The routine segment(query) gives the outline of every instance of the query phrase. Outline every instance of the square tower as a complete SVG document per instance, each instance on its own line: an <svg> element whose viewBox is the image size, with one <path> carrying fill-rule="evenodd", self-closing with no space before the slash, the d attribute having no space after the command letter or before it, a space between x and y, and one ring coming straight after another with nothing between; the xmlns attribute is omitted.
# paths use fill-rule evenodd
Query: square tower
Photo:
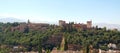
<svg viewBox="0 0 120 53"><path fill-rule="evenodd" d="M92 21L87 21L87 28L92 28Z"/></svg>
<svg viewBox="0 0 120 53"><path fill-rule="evenodd" d="M59 26L63 26L67 23L65 21L61 20L59 20Z"/></svg>

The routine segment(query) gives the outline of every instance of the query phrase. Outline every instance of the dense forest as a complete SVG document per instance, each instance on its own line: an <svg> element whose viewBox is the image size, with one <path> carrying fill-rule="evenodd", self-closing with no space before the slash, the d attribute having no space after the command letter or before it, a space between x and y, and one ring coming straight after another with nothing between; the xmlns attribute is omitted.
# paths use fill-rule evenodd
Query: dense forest
<svg viewBox="0 0 120 53"><path fill-rule="evenodd" d="M22 23L18 23L16 22L14 23L0 23L0 53L7 53L12 51L15 49L12 47L16 46L20 46L20 48L16 51L37 51L41 52L42 50L49 51L51 51L55 46L58 50L62 50L64 51L69 49L68 46L70 44L75 45L79 45L80 47L80 48L76 50L89 50L90 48L90 46L95 49L100 49L107 50L109 49L107 45L110 43L113 43L117 45L117 49L120 49L120 31L116 30L109 30L105 28L107 27L101 28L99 28L96 26L90 29L80 29L82 28L77 29L72 26L73 23L69 23L69 26L62 27L57 25L51 25L47 26L47 29L45 30L32 30L29 28L25 28L24 32L22 32L18 30L14 31L15 32L11 31L11 27L14 27L19 25ZM52 43L55 41L50 41L50 38L54 36L54 38L56 35L58 40L59 39L57 43ZM64 46L61 46L61 43L64 42ZM63 39L64 37L64 40L61 39Z"/></svg>

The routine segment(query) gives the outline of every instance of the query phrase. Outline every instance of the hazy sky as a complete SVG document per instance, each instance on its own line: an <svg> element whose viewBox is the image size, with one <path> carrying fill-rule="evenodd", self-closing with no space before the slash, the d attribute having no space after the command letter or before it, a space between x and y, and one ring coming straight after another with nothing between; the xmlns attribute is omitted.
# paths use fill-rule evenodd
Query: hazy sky
<svg viewBox="0 0 120 53"><path fill-rule="evenodd" d="M0 0L0 16L3 17L13 17L25 20L29 19L34 22L39 22L43 21L50 22L57 22L59 20L73 21L78 22L86 22L87 20L91 20L95 23L107 23L116 24L120 24L120 0Z"/></svg>

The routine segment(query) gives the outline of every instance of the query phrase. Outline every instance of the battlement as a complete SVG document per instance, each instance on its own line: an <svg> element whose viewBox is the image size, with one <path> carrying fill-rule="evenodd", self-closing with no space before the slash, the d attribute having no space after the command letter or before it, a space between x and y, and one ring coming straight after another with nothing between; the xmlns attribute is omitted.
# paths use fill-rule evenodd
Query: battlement
<svg viewBox="0 0 120 53"><path fill-rule="evenodd" d="M73 26L76 28L84 28L84 29L88 28L92 28L92 21L87 21L87 23L86 24L80 23L74 24L73 22ZM70 24L65 22L67 21L60 20L59 21L59 26L64 26L68 24Z"/></svg>

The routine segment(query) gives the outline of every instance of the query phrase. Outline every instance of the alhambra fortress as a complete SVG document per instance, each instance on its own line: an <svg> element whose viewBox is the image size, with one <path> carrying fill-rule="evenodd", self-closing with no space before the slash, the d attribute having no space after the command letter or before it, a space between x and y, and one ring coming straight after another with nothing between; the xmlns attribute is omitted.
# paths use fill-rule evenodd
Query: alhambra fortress
<svg viewBox="0 0 120 53"><path fill-rule="evenodd" d="M22 32L26 29L28 28L32 30L45 30L47 27L48 26L50 25L46 23L31 23L28 19L28 22L26 23L19 23L21 24L15 27L13 27L12 26L11 31L16 31L17 30Z"/></svg>
<svg viewBox="0 0 120 53"><path fill-rule="evenodd" d="M27 23L21 23L17 26L13 27L11 27L11 31L18 31L23 32L27 29L29 28L31 30L36 31L34 30L38 30L42 31L47 30L50 25L51 24L45 23L33 23L28 20ZM62 20L60 20L58 21L59 25L55 25L54 27L67 27L71 26L71 25L69 24L73 24L72 25L72 28L73 27L77 29L86 29L84 30L89 29L93 29L92 25L92 21L87 21L86 24L82 23L72 23L73 22L66 23L66 21ZM57 35L53 35L50 37L48 39L45 43L41 43L44 45L49 44L54 44L55 46L59 44L60 44L61 47L64 47L64 39L63 34L55 34ZM54 49L50 52L52 53L83 53L83 51L78 51L78 49L83 48L79 45L75 44L67 44L66 47L67 45L68 49L67 51L63 51L57 50L56 48L52 48ZM94 51L98 52L98 49L97 51L92 48L94 47L90 46L90 53L94 53L92 52ZM108 52L109 53L109 51L99 50L99 53L103 53ZM120 52L119 50L118 52Z"/></svg>
<svg viewBox="0 0 120 53"><path fill-rule="evenodd" d="M15 27L13 27L12 26L11 31L16 31L17 30L22 32L27 28L31 29L32 30L46 30L49 25L50 24L44 23L31 23L28 19L28 22L26 23L19 23L21 24ZM74 24L72 25L76 28L88 29L92 28L92 21L87 21L87 24L80 23L76 24ZM69 23L66 23L66 21L60 20L59 21L59 26L65 27L63 26L68 26Z"/></svg>
<svg viewBox="0 0 120 53"><path fill-rule="evenodd" d="M72 25L76 28L80 28L87 29L92 28L92 21L87 21L87 24L86 24L81 23L75 24ZM65 22L67 21L59 20L59 26L67 26L69 24Z"/></svg>

